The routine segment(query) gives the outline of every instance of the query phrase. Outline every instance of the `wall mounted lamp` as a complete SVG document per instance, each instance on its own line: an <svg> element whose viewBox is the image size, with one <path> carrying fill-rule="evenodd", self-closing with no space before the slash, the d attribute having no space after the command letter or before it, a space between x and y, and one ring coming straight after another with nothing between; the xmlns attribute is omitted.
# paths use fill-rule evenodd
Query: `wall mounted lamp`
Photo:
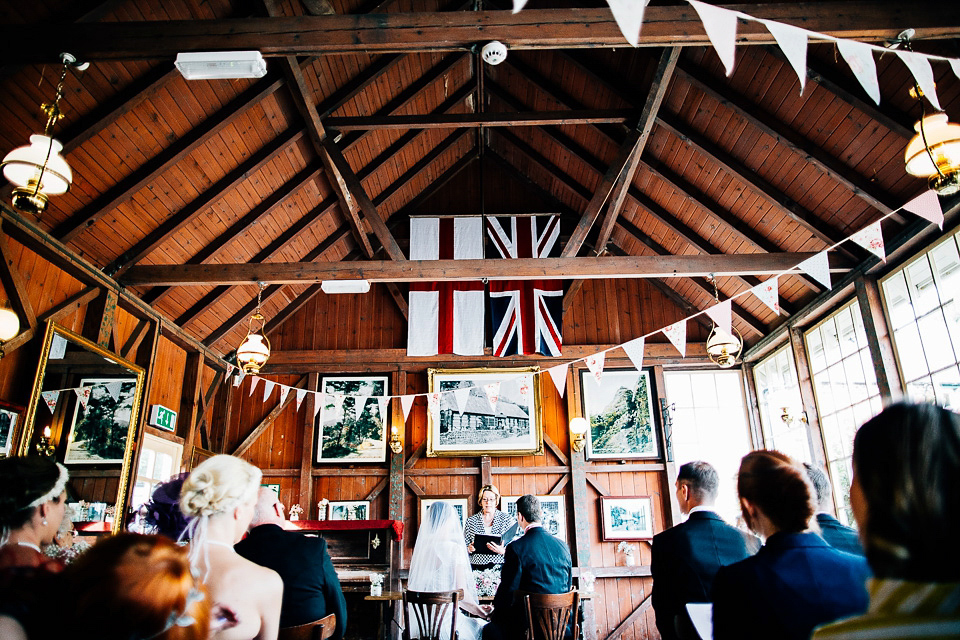
<svg viewBox="0 0 960 640"><path fill-rule="evenodd" d="M391 433L389 443L390 450L395 454L401 454L403 451L403 443L399 435L399 431L396 425L394 423L391 427Z"/></svg>
<svg viewBox="0 0 960 640"><path fill-rule="evenodd" d="M788 427L792 426L797 421L807 425L808 422L808 418L805 411L800 412L799 416L791 415L789 407L783 406L780 418Z"/></svg>
<svg viewBox="0 0 960 640"><path fill-rule="evenodd" d="M585 418L577 416L570 421L569 427L571 439L571 447L574 452L580 452L584 449L586 442L586 434L589 424Z"/></svg>
<svg viewBox="0 0 960 640"><path fill-rule="evenodd" d="M19 333L20 327L20 322L19 317L15 311L9 307L7 303L3 303L0 307L0 360L4 357L3 345L12 339Z"/></svg>
<svg viewBox="0 0 960 640"><path fill-rule="evenodd" d="M45 427L41 436L36 444L37 453L50 459L53 459L55 455L55 446L50 442L51 432L51 427Z"/></svg>

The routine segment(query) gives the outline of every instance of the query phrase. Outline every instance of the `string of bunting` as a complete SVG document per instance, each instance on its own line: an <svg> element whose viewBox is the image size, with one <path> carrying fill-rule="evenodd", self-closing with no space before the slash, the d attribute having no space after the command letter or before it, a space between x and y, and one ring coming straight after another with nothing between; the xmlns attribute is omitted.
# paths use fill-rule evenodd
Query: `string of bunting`
<svg viewBox="0 0 960 640"><path fill-rule="evenodd" d="M942 110L937 95L931 61L947 62L956 76L960 79L960 60L910 51L905 49L892 49L837 37L770 20L757 18L741 12L704 3L697 0L686 0L699 16L707 36L725 68L727 77L733 74L738 21L761 23L766 27L780 47L799 79L801 95L805 84L808 41L823 41L835 43L841 55L869 96L879 105L881 96L873 52L894 53L907 66L927 100L938 110ZM626 40L634 47L638 46L645 11L649 0L606 0L615 20ZM519 12L528 0L513 0L513 13Z"/></svg>
<svg viewBox="0 0 960 640"><path fill-rule="evenodd" d="M49 410L54 413L60 397L61 393L69 391L74 391L84 410L86 409L94 387L103 387L114 400L119 400L120 395L124 381L119 379L107 382L101 382L91 385L86 385L78 387L42 391L41 394L43 400Z"/></svg>
<svg viewBox="0 0 960 640"><path fill-rule="evenodd" d="M881 226L882 221L902 211L908 211L943 228L944 215L937 193L928 190L858 231L819 252L795 266L779 273L761 283L670 325L650 332L619 345L533 373L537 375L548 374L562 398L565 391L568 367L582 361L599 384L602 378L606 353L621 348L638 371L642 369L645 340L661 331L681 355L686 356L686 322L705 314L723 331L730 333L732 320L732 301L748 294L754 295L776 314L780 314L778 283L780 277L803 272L830 289L832 285L829 265L828 252L848 241L854 242L886 262L886 255ZM280 387L280 403L284 402L290 392L295 392L297 411L308 393L316 396L313 408L314 418L320 410L322 397L331 397L338 413L347 398L354 398L354 409L359 413L370 399L376 399L381 416L386 416L387 406L391 400L399 399L405 422L417 397L425 397L429 408L435 415L439 413L442 398L446 394L458 408L464 408L471 391L478 387L464 387L448 391L398 395L356 395L313 391L292 387L253 375L249 391L251 397L259 382L264 381L263 402L267 401L276 387ZM480 387L495 411L502 383L519 383L521 396L529 392L524 376L529 374L520 374ZM233 387L239 387L246 376L240 369L234 376L234 365L229 365L227 375L233 377Z"/></svg>

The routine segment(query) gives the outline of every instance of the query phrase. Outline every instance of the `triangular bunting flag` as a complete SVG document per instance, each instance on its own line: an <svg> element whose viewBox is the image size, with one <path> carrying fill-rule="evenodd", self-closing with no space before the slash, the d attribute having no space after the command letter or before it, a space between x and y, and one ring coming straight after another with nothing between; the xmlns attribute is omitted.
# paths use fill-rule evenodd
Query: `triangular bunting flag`
<svg viewBox="0 0 960 640"><path fill-rule="evenodd" d="M643 370L642 369L644 355L645 341L645 337L640 337L623 344L621 347L633 364L637 371Z"/></svg>
<svg viewBox="0 0 960 640"><path fill-rule="evenodd" d="M92 391L92 387L88 386L76 388L74 390L84 410L86 410Z"/></svg>
<svg viewBox="0 0 960 640"><path fill-rule="evenodd" d="M416 396L414 395L403 395L399 397L402 411L404 418L404 422L406 423L414 401Z"/></svg>
<svg viewBox="0 0 960 640"><path fill-rule="evenodd" d="M797 73L802 94L804 89L807 72L807 67L806 63L808 43L806 30L786 24L764 20L762 22L774 37L793 69Z"/></svg>
<svg viewBox="0 0 960 640"><path fill-rule="evenodd" d="M354 404L356 419L359 420L363 413L366 406L367 402L371 396L368 394L364 395L354 396Z"/></svg>
<svg viewBox="0 0 960 640"><path fill-rule="evenodd" d="M249 395L252 396L255 389L257 385L261 379L257 376L250 376L251 380L250 384Z"/></svg>
<svg viewBox="0 0 960 640"><path fill-rule="evenodd" d="M829 290L832 286L830 273L828 252L824 250L805 260L798 265L798 268L812 277L822 284Z"/></svg>
<svg viewBox="0 0 960 640"><path fill-rule="evenodd" d="M441 394L438 392L434 392L427 395L428 407L433 419L433 421L439 425L441 408Z"/></svg>
<svg viewBox="0 0 960 640"><path fill-rule="evenodd" d="M717 303L704 311L710 317L720 330L727 334L731 334L731 326L732 304L730 299Z"/></svg>
<svg viewBox="0 0 960 640"><path fill-rule="evenodd" d="M226 377L228 377L229 378L232 374L234 369L236 368L233 364L227 363L226 373Z"/></svg>
<svg viewBox="0 0 960 640"><path fill-rule="evenodd" d="M482 386L482 388L495 415L497 411L497 404L499 400L501 382L493 382Z"/></svg>
<svg viewBox="0 0 960 640"><path fill-rule="evenodd" d="M949 63L956 77L960 80L960 59L950 59Z"/></svg>
<svg viewBox="0 0 960 640"><path fill-rule="evenodd" d="M589 356L585 359L585 363L589 370L596 380L597 384L601 383L603 373L605 356L605 352L599 352L599 353Z"/></svg>
<svg viewBox="0 0 960 640"><path fill-rule="evenodd" d="M625 38L632 46L637 47L639 40L639 35L643 21L644 13L649 0L606 0L609 6L617 24Z"/></svg>
<svg viewBox="0 0 960 640"><path fill-rule="evenodd" d="M939 198L934 190L929 190L911 200L902 207L904 209L936 224L942 229L944 217Z"/></svg>
<svg viewBox="0 0 960 640"><path fill-rule="evenodd" d="M547 370L561 398L564 396L568 365L569 364L565 363L551 367Z"/></svg>
<svg viewBox="0 0 960 640"><path fill-rule="evenodd" d="M698 14L703 24L704 29L726 70L726 75L730 76L734 69L735 45L738 13L725 9L694 0L688 0Z"/></svg>
<svg viewBox="0 0 960 640"><path fill-rule="evenodd" d="M686 318L661 330L682 356L685 356L686 340Z"/></svg>
<svg viewBox="0 0 960 640"><path fill-rule="evenodd" d="M929 59L925 55L910 51L904 50L897 50L896 53L909 69L923 94L934 108L940 111L942 110L936 92L936 87L932 70Z"/></svg>
<svg viewBox="0 0 960 640"><path fill-rule="evenodd" d="M291 389L291 388L283 384L279 385L280 389L279 404L283 404Z"/></svg>
<svg viewBox="0 0 960 640"><path fill-rule="evenodd" d="M344 394L329 394L333 399L334 411L334 415L340 416L342 410L345 398Z"/></svg>
<svg viewBox="0 0 960 640"><path fill-rule="evenodd" d="M273 390L276 385L276 383L272 381L264 379L264 384L263 401L266 402L269 398Z"/></svg>
<svg viewBox="0 0 960 640"><path fill-rule="evenodd" d="M778 288L778 275L771 278L753 287L750 291L773 311L780 316L780 310Z"/></svg>
<svg viewBox="0 0 960 640"><path fill-rule="evenodd" d="M886 263L885 245L883 240L881 226L879 221L869 225L860 231L850 236L852 240L864 248L873 253Z"/></svg>
<svg viewBox="0 0 960 640"><path fill-rule="evenodd" d="M836 41L838 49L859 82L870 97L871 97L878 106L880 102L880 91L877 77L876 66L871 47L859 42L841 39Z"/></svg>
<svg viewBox="0 0 960 640"><path fill-rule="evenodd" d="M233 386L235 387L239 387L243 381L244 375L241 371L236 374L233 379Z"/></svg>
<svg viewBox="0 0 960 640"><path fill-rule="evenodd" d="M54 413L60 396L61 390L52 390L50 391L43 391L41 394L46 405L52 414Z"/></svg>
<svg viewBox="0 0 960 640"><path fill-rule="evenodd" d="M382 423L386 424L388 417L388 406L390 398L389 396L376 396L377 403L380 419Z"/></svg>
<svg viewBox="0 0 960 640"><path fill-rule="evenodd" d="M302 403L307 393L307 389L296 389L296 407L297 411L299 411Z"/></svg>
<svg viewBox="0 0 960 640"><path fill-rule="evenodd" d="M466 387L460 388L454 390L453 394L456 407L459 414L462 415L465 410L471 391L471 387Z"/></svg>
<svg viewBox="0 0 960 640"><path fill-rule="evenodd" d="M313 392L313 410L314 422L316 420L318 413L320 413L322 408L325 403L325 398L324 394ZM321 422L322 425L322 419Z"/></svg>
<svg viewBox="0 0 960 640"><path fill-rule="evenodd" d="M513 8L512 13L515 14L520 12L526 4L528 0L513 0Z"/></svg>
<svg viewBox="0 0 960 640"><path fill-rule="evenodd" d="M110 396L115 400L119 400L120 393L122 388L122 381L118 380L113 381L109 382L103 384Z"/></svg>

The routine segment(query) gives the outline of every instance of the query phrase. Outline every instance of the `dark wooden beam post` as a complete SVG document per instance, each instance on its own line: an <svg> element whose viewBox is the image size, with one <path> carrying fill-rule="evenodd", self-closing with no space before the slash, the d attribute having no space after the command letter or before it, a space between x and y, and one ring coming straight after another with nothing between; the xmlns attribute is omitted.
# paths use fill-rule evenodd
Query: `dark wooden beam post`
<svg viewBox="0 0 960 640"><path fill-rule="evenodd" d="M803 337L801 330L791 327L789 331L789 337L790 345L796 364L803 411L805 415L809 442L812 456L814 462L824 468L828 467L827 460L817 408L813 383Z"/></svg>
<svg viewBox="0 0 960 640"><path fill-rule="evenodd" d="M591 568L591 530L588 516L592 503L588 495L585 453L570 451L571 489L573 508L574 532L573 546L574 564L580 573ZM568 424L571 418L581 414L579 403L579 385L575 385L573 369L568 366L566 392ZM593 599L586 599L584 603L584 617L582 625L585 640L596 640L596 623Z"/></svg>
<svg viewBox="0 0 960 640"><path fill-rule="evenodd" d="M100 291L96 286L89 286L40 315L35 326L22 331L15 337L3 345L3 352L8 354L30 341L47 322L58 322L62 319L72 314L96 298Z"/></svg>
<svg viewBox="0 0 960 640"><path fill-rule="evenodd" d="M305 511L308 515L314 512L314 483L312 475L312 470L314 455L314 441L315 425L312 402L316 402L316 394L309 393L311 400L301 407L305 412L303 421L301 458L298 499L300 504L305 505ZM307 381L307 390L314 391L318 390L319 373L309 373Z"/></svg>
<svg viewBox="0 0 960 640"><path fill-rule="evenodd" d="M196 442L199 423L199 411L201 404L197 397L201 394L204 360L202 355L198 352L190 352L187 356L182 384L182 390L177 423L177 434L185 440L185 451L191 451Z"/></svg>
<svg viewBox="0 0 960 640"><path fill-rule="evenodd" d="M653 368L653 376L656 394L659 401L657 409L660 413L660 431L663 448L664 469L663 474L663 491L661 497L661 502L664 514L664 525L674 526L682 522L682 516L676 496L675 485L677 478L677 466L674 458L672 442L673 429L672 422L672 409L667 395L664 374L664 367L656 364Z"/></svg>
<svg viewBox="0 0 960 640"><path fill-rule="evenodd" d="M856 279L855 284L858 304L860 309L872 361L882 401L885 406L901 398L903 392L890 333L883 310L878 284L874 277L865 276Z"/></svg>
<svg viewBox="0 0 960 640"><path fill-rule="evenodd" d="M29 299L25 283L15 263L14 257L10 249L7 236L0 231L0 281L4 288L13 311L24 321L21 330L35 329L37 325L37 318L32 304Z"/></svg>
<svg viewBox="0 0 960 640"><path fill-rule="evenodd" d="M752 447L755 449L760 449L765 447L765 443L760 416L757 390L755 378L753 374L755 364L743 362L741 366L741 377L743 385L747 407L747 413L750 430Z"/></svg>

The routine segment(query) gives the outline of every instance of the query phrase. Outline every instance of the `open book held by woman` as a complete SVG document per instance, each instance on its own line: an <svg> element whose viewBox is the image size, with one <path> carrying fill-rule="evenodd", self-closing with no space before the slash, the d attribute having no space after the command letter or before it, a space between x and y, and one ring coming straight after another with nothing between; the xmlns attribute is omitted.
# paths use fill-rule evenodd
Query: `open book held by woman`
<svg viewBox="0 0 960 640"><path fill-rule="evenodd" d="M477 640L484 621L467 616L464 612L485 618L489 610L478 605L475 583L457 514L451 506L441 501L430 506L426 520L420 527L411 561L407 588L412 591L444 592L462 589L464 594L457 617L457 630L460 640ZM448 619L444 622L442 639L449 637L449 624ZM407 623L416 626L416 620L405 611ZM419 628L411 628L411 637L420 637Z"/></svg>

